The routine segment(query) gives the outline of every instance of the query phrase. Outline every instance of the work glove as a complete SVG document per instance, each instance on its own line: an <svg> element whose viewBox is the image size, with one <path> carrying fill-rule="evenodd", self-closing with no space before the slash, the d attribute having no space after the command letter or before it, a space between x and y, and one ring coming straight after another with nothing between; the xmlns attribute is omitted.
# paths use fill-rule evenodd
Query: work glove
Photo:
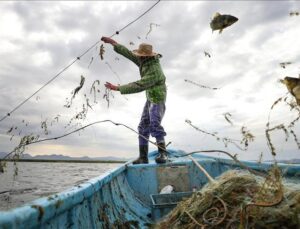
<svg viewBox="0 0 300 229"><path fill-rule="evenodd" d="M105 36L101 37L101 41L105 42L106 43L110 43L108 44L114 45L118 43L114 40L108 37L103 37Z"/></svg>
<svg viewBox="0 0 300 229"><path fill-rule="evenodd" d="M106 82L105 85L105 87L111 90L118 91L119 91L119 86L114 85L108 82Z"/></svg>

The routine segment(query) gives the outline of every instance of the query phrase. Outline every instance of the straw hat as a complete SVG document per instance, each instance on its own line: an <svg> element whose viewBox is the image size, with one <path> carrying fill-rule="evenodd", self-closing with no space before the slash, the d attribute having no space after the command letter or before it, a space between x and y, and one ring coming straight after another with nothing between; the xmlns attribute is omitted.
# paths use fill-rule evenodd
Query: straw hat
<svg viewBox="0 0 300 229"><path fill-rule="evenodd" d="M152 45L144 43L142 43L140 44L138 49L132 51L132 53L136 55L137 56L145 57L150 56L148 57L153 56L159 55L157 53L153 52Z"/></svg>

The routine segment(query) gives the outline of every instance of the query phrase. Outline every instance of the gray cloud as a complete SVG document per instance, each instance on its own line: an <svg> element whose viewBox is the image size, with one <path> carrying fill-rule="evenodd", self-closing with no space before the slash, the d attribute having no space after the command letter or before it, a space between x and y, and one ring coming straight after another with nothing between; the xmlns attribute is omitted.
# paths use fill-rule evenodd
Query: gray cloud
<svg viewBox="0 0 300 229"><path fill-rule="evenodd" d="M225 121L221 114L228 111L235 115L236 121L240 123L253 117L253 111L243 107L245 104L250 107L257 105L261 107L261 102L272 104L272 100L264 93L271 93L275 100L280 89L272 89L275 81L280 75L279 60L290 56L296 65L287 70L285 74L295 74L295 69L300 60L295 44L288 45L275 39L283 35L282 30L286 29L288 33L298 34L290 27L291 19L288 14L295 4L290 2L249 1L211 2L178 2L162 1L148 14L113 38L131 49L135 49L141 41L153 44L155 50L163 54L161 63L167 77L168 93L168 109L173 110L175 105L183 108L169 115L169 120L164 120L167 129L174 129L170 120L177 119L198 113L206 128L216 130L224 128ZM20 2L16 3L2 3L2 12L16 14L23 34L16 34L11 38L4 38L16 48L11 50L0 46L1 67L0 72L0 114L5 114L33 92L94 43L102 36L109 36L124 26L152 4L152 2L130 2L126 3L116 2L80 2L78 7L68 3L32 2ZM51 128L51 137L65 133L64 125L81 109L85 93L92 102L94 96L88 93L92 84L98 78L101 82L101 93L97 95L98 104L93 104L93 110L89 111L86 123L107 118L115 118L136 127L144 101L144 94L120 96L116 92L109 109L102 97L104 92L103 84L107 81L123 84L139 79L138 68L124 58L113 52L112 47L105 45L105 61L100 60L96 49L92 50L54 82L38 94L38 101L36 96L5 121L0 123L0 130L3 135L12 125L18 125L28 132L41 133L40 122L46 119L50 120L58 114L62 115L60 122ZM67 147L90 147L99 153L113 151L131 155L136 155L136 136L130 131L107 125L100 125L85 131L79 136L75 135L51 144L61 144ZM240 19L236 24L224 30L222 34L212 33L208 24L215 12L235 15ZM169 133L168 138L173 139L175 147L196 146L200 140L189 131L180 132L185 124L183 119L175 125L178 131ZM79 83L80 75L86 76L86 83L74 101L74 106L70 109L64 108L65 100ZM203 85L223 88L214 91L202 88L186 83L183 79L188 79ZM9 143L7 137L0 136L2 151L8 151L15 143ZM150 22L161 25L154 28L146 40ZM104 62L107 61L119 75L121 83ZM201 139L211 147L218 143L201 136ZM257 152L264 147L265 142L259 141L253 151ZM213 55L210 59L204 56L203 51L208 51ZM208 114L217 117L218 121L212 123ZM176 104L174 94L182 100L182 104ZM25 128L22 123L23 118L31 124ZM277 47L279 51L277 56L270 55ZM285 46L289 50L282 56L282 50ZM188 140L182 138L182 134L190 136ZM239 134L232 131L233 138ZM92 56L94 60L88 69ZM131 40L135 45L128 45ZM76 152L83 155L87 152ZM46 58L43 63L43 54ZM269 111L267 106L265 112Z"/></svg>

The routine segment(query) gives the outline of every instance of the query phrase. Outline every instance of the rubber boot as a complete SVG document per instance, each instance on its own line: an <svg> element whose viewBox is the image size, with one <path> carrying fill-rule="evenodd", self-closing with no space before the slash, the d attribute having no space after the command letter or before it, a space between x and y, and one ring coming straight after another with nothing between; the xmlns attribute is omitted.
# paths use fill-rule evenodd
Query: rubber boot
<svg viewBox="0 0 300 229"><path fill-rule="evenodd" d="M139 148L139 154L140 152L139 158L138 158L132 162L134 163L132 164L148 164L148 145L140 145Z"/></svg>
<svg viewBox="0 0 300 229"><path fill-rule="evenodd" d="M160 163L166 163L168 158L167 155L167 153L165 143L158 143L158 153L159 153L157 157L155 159L156 163L162 164Z"/></svg>

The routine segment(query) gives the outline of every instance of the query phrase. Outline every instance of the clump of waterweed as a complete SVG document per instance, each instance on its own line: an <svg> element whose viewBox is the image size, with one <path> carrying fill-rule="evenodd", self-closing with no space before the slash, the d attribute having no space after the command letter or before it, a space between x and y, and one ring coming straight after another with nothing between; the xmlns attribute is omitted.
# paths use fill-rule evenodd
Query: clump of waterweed
<svg viewBox="0 0 300 229"><path fill-rule="evenodd" d="M158 223L155 227L157 229L170 228L175 229L206 228L204 229L222 228L299 228L300 224L299 220L296 216L300 214L300 189L299 185L293 185L286 183L282 183L280 170L275 166L270 170L268 175L264 178L250 174L248 172L240 170L231 170L224 173L219 177L213 183L209 183L199 191L194 193L191 197L179 203L175 209L167 215L163 221Z"/></svg>

